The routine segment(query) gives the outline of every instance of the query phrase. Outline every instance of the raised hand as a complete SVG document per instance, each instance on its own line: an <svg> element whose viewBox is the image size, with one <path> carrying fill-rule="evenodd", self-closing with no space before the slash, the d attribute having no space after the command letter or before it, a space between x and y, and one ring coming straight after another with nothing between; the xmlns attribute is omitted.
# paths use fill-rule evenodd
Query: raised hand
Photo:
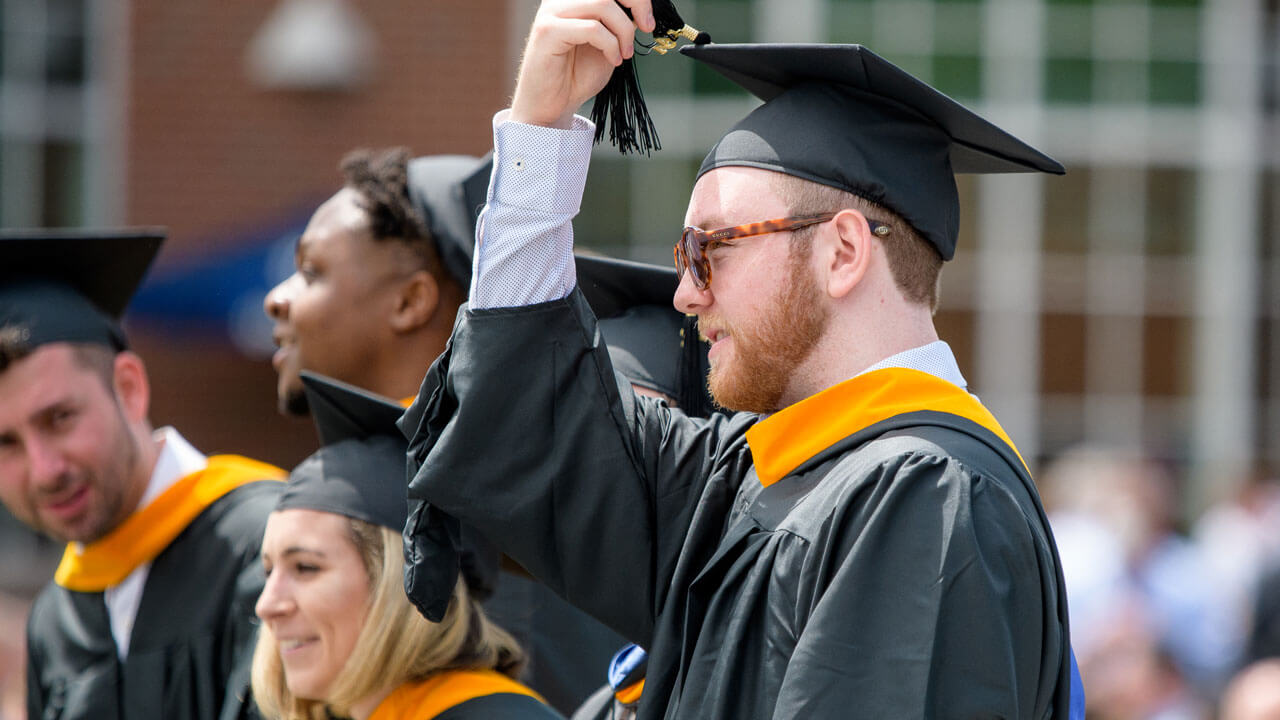
<svg viewBox="0 0 1280 720"><path fill-rule="evenodd" d="M509 119L523 123L564 128L569 126L574 111L603 88L615 67L634 54L634 34L637 29L651 33L655 25L649 0L544 0L535 17L524 52ZM633 20L624 11L622 5L630 10Z"/></svg>

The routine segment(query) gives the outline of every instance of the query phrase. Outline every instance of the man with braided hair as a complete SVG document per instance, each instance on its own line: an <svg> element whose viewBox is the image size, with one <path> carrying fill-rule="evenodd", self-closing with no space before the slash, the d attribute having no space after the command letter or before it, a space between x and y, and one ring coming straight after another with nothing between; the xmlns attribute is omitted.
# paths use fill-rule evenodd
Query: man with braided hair
<svg viewBox="0 0 1280 720"><path fill-rule="evenodd" d="M296 245L296 271L267 294L263 308L275 322L273 337L279 348L272 360L278 374L278 399L282 413L304 416L308 410L298 372L305 368L396 399L416 393L422 378L422 368L443 349L469 278L469 252L451 234L431 226L436 214L411 200L409 151L403 147L379 151L355 150L340 163L345 185L317 209ZM436 166L433 174L457 180L478 165L475 157L445 156L415 160Z"/></svg>

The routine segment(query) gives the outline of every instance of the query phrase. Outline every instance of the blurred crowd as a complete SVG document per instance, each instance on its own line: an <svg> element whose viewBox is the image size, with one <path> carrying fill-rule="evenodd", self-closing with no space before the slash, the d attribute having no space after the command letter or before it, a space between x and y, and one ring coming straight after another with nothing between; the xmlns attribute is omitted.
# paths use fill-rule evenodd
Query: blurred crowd
<svg viewBox="0 0 1280 720"><path fill-rule="evenodd" d="M1089 717L1104 720L1260 720L1280 718L1280 531L1280 483L1262 472L1237 480L1222 497L1193 519L1185 522L1183 489L1171 467L1135 451L1080 446L1062 454L1041 471L1039 481L1063 563L1069 597L1072 640L1085 684Z"/></svg>

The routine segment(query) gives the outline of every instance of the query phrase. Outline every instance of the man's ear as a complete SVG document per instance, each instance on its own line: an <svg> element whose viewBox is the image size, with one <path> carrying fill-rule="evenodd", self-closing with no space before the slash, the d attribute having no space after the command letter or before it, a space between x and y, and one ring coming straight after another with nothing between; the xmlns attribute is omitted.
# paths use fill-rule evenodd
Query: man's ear
<svg viewBox="0 0 1280 720"><path fill-rule="evenodd" d="M140 356L130 351L121 351L115 356L113 370L113 387L119 403L128 420L135 424L147 421L150 396L149 381L143 361Z"/></svg>
<svg viewBox="0 0 1280 720"><path fill-rule="evenodd" d="M870 266L874 240L866 219L858 210L846 209L839 212L831 222L834 232L828 234L829 243L826 256L830 259L827 269L827 293L834 298L842 298L849 294L862 280Z"/></svg>
<svg viewBox="0 0 1280 720"><path fill-rule="evenodd" d="M439 305L440 289L436 279L426 270L417 270L403 281L394 299L394 305L390 319L392 329L399 333L407 333L425 325L431 320Z"/></svg>

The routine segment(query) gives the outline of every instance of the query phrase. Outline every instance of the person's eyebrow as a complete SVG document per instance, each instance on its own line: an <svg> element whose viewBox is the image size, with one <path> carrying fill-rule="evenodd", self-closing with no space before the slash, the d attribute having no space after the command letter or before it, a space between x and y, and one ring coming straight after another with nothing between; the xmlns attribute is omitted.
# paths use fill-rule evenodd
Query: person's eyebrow
<svg viewBox="0 0 1280 720"><path fill-rule="evenodd" d="M282 551L280 556L282 559L287 558L292 555L303 554L314 555L324 557L325 553L323 551L303 546L294 545L287 547Z"/></svg>

